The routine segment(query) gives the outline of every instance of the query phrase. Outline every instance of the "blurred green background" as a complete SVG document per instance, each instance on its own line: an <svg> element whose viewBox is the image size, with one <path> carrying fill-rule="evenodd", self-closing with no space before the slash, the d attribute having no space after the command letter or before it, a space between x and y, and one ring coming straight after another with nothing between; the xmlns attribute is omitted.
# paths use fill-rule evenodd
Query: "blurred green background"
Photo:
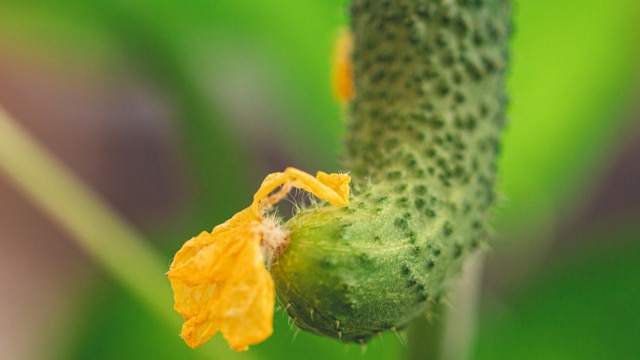
<svg viewBox="0 0 640 360"><path fill-rule="evenodd" d="M173 254L188 238L219 223L247 205L264 175L293 165L311 172L346 170L339 167L343 113L330 91L331 52L339 29L348 22L345 0L199 1L19 1L0 1L0 105L142 232L162 253L168 269ZM594 0L514 1L512 60L508 86L511 99L500 164L500 204L495 211L494 236L486 267L473 359L640 359L640 149L640 22L640 2L633 0L605 2ZM407 346L393 333L371 341L366 351L292 329L282 311L276 314L274 336L244 354L234 354L218 336L202 349L191 350L179 339L179 328L170 328L83 253L68 235L15 190L0 171L0 319L0 359L189 359L216 358L402 359Z"/></svg>

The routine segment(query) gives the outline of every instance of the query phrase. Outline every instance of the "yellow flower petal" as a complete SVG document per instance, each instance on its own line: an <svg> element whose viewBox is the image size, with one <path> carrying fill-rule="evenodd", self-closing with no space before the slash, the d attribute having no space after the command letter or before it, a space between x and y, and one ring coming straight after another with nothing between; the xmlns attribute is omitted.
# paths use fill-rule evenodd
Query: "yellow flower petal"
<svg viewBox="0 0 640 360"><path fill-rule="evenodd" d="M259 247L247 246L237 259L239 265L235 268L221 292L221 306L222 314L221 331L228 342L235 351L247 350L247 344L254 344L260 342L271 335L275 298L273 282L270 275L264 265L264 258Z"/></svg>
<svg viewBox="0 0 640 360"><path fill-rule="evenodd" d="M292 186L301 188L337 206L348 205L350 176L343 174L328 174L320 172L314 177L295 168L288 168L283 172L268 175L255 195L252 205L239 212L226 222L215 227L211 233L203 232L186 242L176 255L167 275L173 288L175 301L174 309L186 319L181 334L188 346L197 347L219 331L235 351L244 351L250 345L259 343L271 335L275 300L273 281L265 266L265 254L280 248L289 240L285 231L276 227L275 223L262 218L264 210L286 196Z"/></svg>
<svg viewBox="0 0 640 360"><path fill-rule="evenodd" d="M212 316L211 312L216 308L215 304L219 302L220 292L213 291L216 287L209 284L204 284L192 287L188 287L176 282L172 282L176 304L175 309L182 314L185 319L182 329L181 336L190 347L194 348L204 343L211 337L216 334L220 326L218 321ZM181 307L177 305L183 303ZM182 308L186 312L181 312Z"/></svg>
<svg viewBox="0 0 640 360"><path fill-rule="evenodd" d="M235 263L237 256L252 238L259 243L259 234L252 234L251 228L260 225L260 218L255 218L249 210L245 209L235 215L229 220L213 229L212 233L204 232L186 242L176 255L169 272L169 278L182 281L187 285L193 286L205 283L214 283L226 279L231 265Z"/></svg>
<svg viewBox="0 0 640 360"><path fill-rule="evenodd" d="M321 182L325 186L320 194L320 189L317 190L313 189L308 190L316 196L327 201L336 206L345 206L349 204L349 189L350 177L345 174L329 174L319 171L316 176L319 182ZM328 191L326 187L330 188L334 192Z"/></svg>
<svg viewBox="0 0 640 360"><path fill-rule="evenodd" d="M251 211L245 209L223 224L215 228L211 234L204 232L188 241L177 254L168 274L174 291L175 303L174 307L186 320L182 332L182 336L189 346L194 347L201 345L218 331L222 332L225 337L233 337L234 343L229 342L235 350L245 349L248 345L260 342L270 335L274 308L273 283L264 265L265 260L260 247L260 233L254 230L260 226L260 221L255 219ZM248 327L241 336L234 332L233 323L244 322ZM255 291L262 296L244 296L248 291ZM244 313L238 309L244 309Z"/></svg>
<svg viewBox="0 0 640 360"><path fill-rule="evenodd" d="M263 182L260 188L254 196L254 204L259 203L263 199L267 198L267 195L279 187L287 184L307 191L319 198L327 201L336 206L343 206L349 204L349 189L350 177L345 174L329 174L319 171L315 178L311 175L295 168L289 167L283 172L273 173L268 175Z"/></svg>

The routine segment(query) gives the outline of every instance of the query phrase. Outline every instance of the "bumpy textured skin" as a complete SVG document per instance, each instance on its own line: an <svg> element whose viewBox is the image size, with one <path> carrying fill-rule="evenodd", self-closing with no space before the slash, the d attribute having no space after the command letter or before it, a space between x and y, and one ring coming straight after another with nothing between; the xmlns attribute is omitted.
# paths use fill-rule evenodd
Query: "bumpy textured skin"
<svg viewBox="0 0 640 360"><path fill-rule="evenodd" d="M446 293L449 282L459 271L465 255L480 245L487 235L485 224L495 197L494 187L500 131L505 121L504 109L506 101L504 86L510 5L504 0L355 0L351 6L352 18L355 96L351 104L345 168L350 170L353 180L352 204L341 208L332 206L314 207L302 211L285 224L291 232L290 245L271 267L279 301L300 328L348 342L362 342L383 331L402 328L415 317L424 313Z"/></svg>

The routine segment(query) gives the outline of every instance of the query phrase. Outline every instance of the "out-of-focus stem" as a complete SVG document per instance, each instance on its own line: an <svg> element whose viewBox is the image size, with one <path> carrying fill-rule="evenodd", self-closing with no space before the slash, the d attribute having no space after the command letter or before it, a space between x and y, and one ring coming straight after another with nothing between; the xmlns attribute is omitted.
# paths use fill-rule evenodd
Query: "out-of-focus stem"
<svg viewBox="0 0 640 360"><path fill-rule="evenodd" d="M481 278L484 261L484 252L480 251L466 259L461 276L452 287L446 300L436 306L433 310L432 318L423 318L415 320L410 327L409 346L406 357L411 360L461 360L468 359L471 353L475 337L476 316L481 287Z"/></svg>
<svg viewBox="0 0 640 360"><path fill-rule="evenodd" d="M446 304L440 303L434 307L429 318L426 317L415 319L412 323L409 329L408 346L405 358L408 360L438 360L441 358L443 329L444 324L441 318Z"/></svg>
<svg viewBox="0 0 640 360"><path fill-rule="evenodd" d="M484 261L485 254L481 251L468 258L464 265L462 275L456 282L451 292L451 305L444 313L444 320L442 340L441 360L459 360L468 359L471 353L475 337L475 332L477 317L477 306L479 302Z"/></svg>
<svg viewBox="0 0 640 360"><path fill-rule="evenodd" d="M34 139L4 111L0 108L0 167L17 188L37 206L60 226L98 263L146 304L150 310L170 324L179 326L181 320L171 311L171 302L172 296L168 281L162 276L166 271L166 263L131 225L122 219L99 198L97 194L79 179L64 165Z"/></svg>

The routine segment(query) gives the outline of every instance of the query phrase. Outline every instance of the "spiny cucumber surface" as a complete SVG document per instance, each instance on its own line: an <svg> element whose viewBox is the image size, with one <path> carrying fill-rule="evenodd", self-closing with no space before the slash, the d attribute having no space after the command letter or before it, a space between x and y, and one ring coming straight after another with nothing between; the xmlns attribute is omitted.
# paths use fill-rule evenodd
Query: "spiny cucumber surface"
<svg viewBox="0 0 640 360"><path fill-rule="evenodd" d="M356 94L351 103L344 165L353 178L351 205L346 207L322 206L302 210L285 225L290 232L290 245L274 262L271 269L280 303L300 328L348 342L362 342L383 331L403 328L415 317L425 313L445 295L449 284L459 272L465 255L479 246L487 236L486 223L491 205L495 203L496 158L499 152L500 131L505 121L506 96L504 86L510 6L505 0L354 0L351 8L354 39L353 60Z"/></svg>

